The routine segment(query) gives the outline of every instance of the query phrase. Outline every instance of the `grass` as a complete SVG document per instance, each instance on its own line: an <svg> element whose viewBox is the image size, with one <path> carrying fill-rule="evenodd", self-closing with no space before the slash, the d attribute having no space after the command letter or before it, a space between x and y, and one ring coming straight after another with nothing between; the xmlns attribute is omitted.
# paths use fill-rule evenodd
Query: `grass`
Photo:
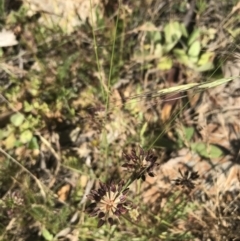
<svg viewBox="0 0 240 241"><path fill-rule="evenodd" d="M222 0L217 7L223 17L219 20L219 13L214 10L215 2L197 1L196 15L190 22L191 28L180 23L189 10L187 2L179 2L145 1L140 5L134 1L119 1L118 5L111 2L98 6L97 11L93 0L89 4L89 21L80 22L81 13L77 12L78 26L70 33L57 22L48 25L46 19L52 15L38 9L35 14L30 16L26 5L5 15L2 26L14 32L19 42L17 46L2 47L1 68L0 144L0 181L1 185L0 194L0 240L112 240L208 240L237 240L238 235L238 178L237 174L239 155L237 90L238 72L224 74L221 68L234 58L231 67L239 60L233 57L238 48L236 27L238 22L237 10L230 14L234 5ZM213 181L218 177L224 183L231 183L226 190ZM119 215L111 214L112 203L108 203L114 194L113 204ZM108 205L99 206L99 199L104 200ZM221 175L214 169L218 167L222 168ZM88 217L95 211L99 217ZM230 163L232 167L228 171L225 166ZM222 43L217 39L226 39ZM89 206L91 202L97 206Z"/></svg>

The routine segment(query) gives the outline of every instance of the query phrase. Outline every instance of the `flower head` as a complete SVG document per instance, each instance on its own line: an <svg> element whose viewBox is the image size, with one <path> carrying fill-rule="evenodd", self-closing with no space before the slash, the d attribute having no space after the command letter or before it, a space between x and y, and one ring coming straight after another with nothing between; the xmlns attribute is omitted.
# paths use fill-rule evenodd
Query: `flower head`
<svg viewBox="0 0 240 241"><path fill-rule="evenodd" d="M199 178L199 176L198 172L193 172L186 170L183 174L179 168L179 172L181 176L182 177L173 180L175 183L175 185L182 186L183 188L185 187L189 189L190 190L195 188L195 184L194 181Z"/></svg>
<svg viewBox="0 0 240 241"><path fill-rule="evenodd" d="M140 146L139 149L138 154L135 149L132 149L131 154L129 154L123 153L123 154L127 161L121 166L126 168L135 175L136 175L137 178L142 178L143 181L145 181L145 174L147 173L149 176L154 177L154 175L153 171L154 167L158 165L156 162L157 161L157 157L151 150L147 151L144 151Z"/></svg>
<svg viewBox="0 0 240 241"><path fill-rule="evenodd" d="M120 215L127 213L130 208L130 202L127 202L126 197L128 191L129 190L124 188L124 182L122 181L116 185L112 183L107 184L101 183L100 184L100 188L97 190L92 190L88 196L89 199L93 201L87 208L86 211L92 216L99 218L98 227L100 227L107 222L111 225L113 224L116 219L118 220Z"/></svg>

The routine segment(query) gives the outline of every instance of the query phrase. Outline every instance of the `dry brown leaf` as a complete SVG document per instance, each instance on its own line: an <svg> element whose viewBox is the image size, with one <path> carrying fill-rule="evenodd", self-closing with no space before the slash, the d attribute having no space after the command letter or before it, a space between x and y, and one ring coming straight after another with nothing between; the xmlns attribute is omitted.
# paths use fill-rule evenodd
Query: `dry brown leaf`
<svg viewBox="0 0 240 241"><path fill-rule="evenodd" d="M165 104L164 105L161 112L161 119L164 124L167 120L169 120L170 116L171 116L171 112L173 108L174 107L170 104L167 103Z"/></svg>
<svg viewBox="0 0 240 241"><path fill-rule="evenodd" d="M67 185L62 186L58 192L57 191L58 199L59 201L64 202L67 200L70 194L72 188L70 184L65 184Z"/></svg>
<svg viewBox="0 0 240 241"><path fill-rule="evenodd" d="M89 177L85 175L83 175L80 177L79 184L80 182L80 186L84 188L86 186L89 179Z"/></svg>

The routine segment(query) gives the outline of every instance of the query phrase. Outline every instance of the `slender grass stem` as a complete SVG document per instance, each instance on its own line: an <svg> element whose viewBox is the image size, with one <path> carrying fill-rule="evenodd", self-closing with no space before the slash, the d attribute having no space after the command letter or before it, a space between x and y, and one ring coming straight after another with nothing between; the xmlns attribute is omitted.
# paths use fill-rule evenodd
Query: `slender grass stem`
<svg viewBox="0 0 240 241"><path fill-rule="evenodd" d="M102 77L101 72L100 64L98 55L97 46L96 36L94 30L94 26L92 26L92 33L94 45L94 49L97 65L98 72L100 73L100 77L99 75L100 80L101 92L104 99L105 94L104 87L102 86L104 86ZM92 8L93 10L92 0L90 0L90 6L91 10L90 13L92 24L94 23L93 19L93 15Z"/></svg>
<svg viewBox="0 0 240 241"><path fill-rule="evenodd" d="M110 68L109 73L107 86L108 88L108 92L106 98L106 114L105 119L107 116L109 105L109 96L111 85L111 81L113 68L114 62L114 55L115 51L116 39L118 29L119 15L119 9L121 6L121 2L118 9L118 12L116 22L115 30L113 38L114 38L113 41L111 57L110 64Z"/></svg>

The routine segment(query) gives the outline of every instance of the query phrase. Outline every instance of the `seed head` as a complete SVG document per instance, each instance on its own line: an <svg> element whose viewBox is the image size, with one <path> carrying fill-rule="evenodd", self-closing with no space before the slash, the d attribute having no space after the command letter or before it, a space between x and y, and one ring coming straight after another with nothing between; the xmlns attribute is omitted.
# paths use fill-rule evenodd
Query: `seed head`
<svg viewBox="0 0 240 241"><path fill-rule="evenodd" d="M149 176L154 177L154 175L153 171L154 167L158 165L156 162L157 160L157 156L151 150L145 151L140 147L139 148L138 152L134 149L132 149L131 154L123 153L124 156L126 160L126 162L121 166L127 168L127 170L137 176L135 177L138 178L142 178L143 181L145 181L145 174L147 173Z"/></svg>
<svg viewBox="0 0 240 241"><path fill-rule="evenodd" d="M107 222L111 225L114 224L115 220L119 220L120 216L127 213L131 207L131 203L126 200L126 196L129 188L125 189L124 188L124 183L125 182L121 181L116 185L112 183L107 184L101 183L100 184L100 188L97 190L92 190L88 196L89 199L93 201L86 209L86 210L90 215L91 216L99 218L98 227L100 227Z"/></svg>
<svg viewBox="0 0 240 241"><path fill-rule="evenodd" d="M195 184L194 181L199 178L199 176L198 172L193 172L186 170L183 174L179 168L179 172L181 176L182 177L173 180L175 183L175 185L181 185L183 188L186 187L190 190L195 188Z"/></svg>

